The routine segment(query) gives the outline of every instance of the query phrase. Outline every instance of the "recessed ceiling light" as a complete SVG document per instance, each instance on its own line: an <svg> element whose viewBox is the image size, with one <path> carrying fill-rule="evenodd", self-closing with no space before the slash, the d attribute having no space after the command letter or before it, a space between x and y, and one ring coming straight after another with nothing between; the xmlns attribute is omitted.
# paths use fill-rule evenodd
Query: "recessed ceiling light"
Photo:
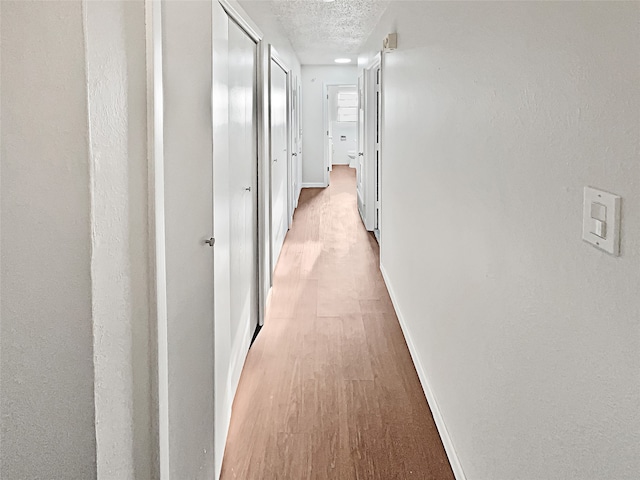
<svg viewBox="0 0 640 480"><path fill-rule="evenodd" d="M344 64L351 63L351 59L347 58L337 58L336 60L335 58L335 63Z"/></svg>
<svg viewBox="0 0 640 480"><path fill-rule="evenodd" d="M336 0L324 0L324 2L331 3L329 2L333 2Z"/></svg>

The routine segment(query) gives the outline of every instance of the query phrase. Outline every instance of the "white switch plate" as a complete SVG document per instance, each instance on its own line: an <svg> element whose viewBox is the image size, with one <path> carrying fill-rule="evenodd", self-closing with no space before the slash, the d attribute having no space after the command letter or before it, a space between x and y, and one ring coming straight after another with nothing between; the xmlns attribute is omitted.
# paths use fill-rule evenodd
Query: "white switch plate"
<svg viewBox="0 0 640 480"><path fill-rule="evenodd" d="M621 197L613 194L596 189L592 187L585 187L584 192L583 215L583 230L582 237L584 241L615 256L619 256L620 234L620 217ZM602 205L606 208L604 223L602 230L606 236L603 238L594 233L593 234L595 221L593 217L595 211L602 211Z"/></svg>

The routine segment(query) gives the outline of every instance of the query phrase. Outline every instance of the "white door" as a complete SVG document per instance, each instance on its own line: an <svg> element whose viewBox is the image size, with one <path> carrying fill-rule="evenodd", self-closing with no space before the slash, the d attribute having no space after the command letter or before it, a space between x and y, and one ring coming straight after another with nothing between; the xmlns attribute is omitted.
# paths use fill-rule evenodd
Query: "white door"
<svg viewBox="0 0 640 480"><path fill-rule="evenodd" d="M287 136L287 73L272 58L271 63L270 87L271 151L271 222L272 270L276 266L288 228L288 159Z"/></svg>
<svg viewBox="0 0 640 480"><path fill-rule="evenodd" d="M358 81L358 143L356 163L356 176L357 180L356 184L357 188L357 203L359 211L363 221L366 225L364 205L365 191L363 169L364 164L365 134L365 114L364 91L364 75L360 75Z"/></svg>
<svg viewBox="0 0 640 480"><path fill-rule="evenodd" d="M246 351L258 323L256 291L257 287L257 150L256 107L256 43L233 20L229 20L229 92L229 151L230 235L230 328L232 355L236 352L240 355Z"/></svg>

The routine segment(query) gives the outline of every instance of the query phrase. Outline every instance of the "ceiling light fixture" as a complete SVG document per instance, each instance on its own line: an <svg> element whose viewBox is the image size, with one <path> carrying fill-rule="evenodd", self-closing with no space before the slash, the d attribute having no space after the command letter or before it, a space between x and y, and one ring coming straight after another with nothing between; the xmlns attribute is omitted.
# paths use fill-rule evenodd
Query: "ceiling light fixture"
<svg viewBox="0 0 640 480"><path fill-rule="evenodd" d="M324 0L324 2L328 3L336 1L334 0Z"/></svg>
<svg viewBox="0 0 640 480"><path fill-rule="evenodd" d="M336 62L334 63L344 64L351 63L351 59L347 58L338 58L334 60Z"/></svg>

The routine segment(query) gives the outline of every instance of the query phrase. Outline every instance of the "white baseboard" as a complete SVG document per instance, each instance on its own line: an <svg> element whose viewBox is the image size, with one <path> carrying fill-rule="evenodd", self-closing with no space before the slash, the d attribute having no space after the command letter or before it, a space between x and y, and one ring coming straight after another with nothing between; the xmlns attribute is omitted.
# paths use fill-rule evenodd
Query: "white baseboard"
<svg viewBox="0 0 640 480"><path fill-rule="evenodd" d="M237 339L231 347L230 363L228 381L228 389L227 387L229 410L233 403L241 374L250 345L251 339L250 325L249 318L247 318L246 325L238 335Z"/></svg>
<svg viewBox="0 0 640 480"><path fill-rule="evenodd" d="M296 188L295 197L295 208L297 208L299 203L299 199L302 187L303 186L299 186Z"/></svg>
<svg viewBox="0 0 640 480"><path fill-rule="evenodd" d="M403 333L421 383L446 453L452 468L456 480L467 480L459 459L448 431L434 394L429 382L426 372L423 367L418 353L413 343L411 335L398 304L394 291L384 268L381 263L380 269L391 299Z"/></svg>
<svg viewBox="0 0 640 480"><path fill-rule="evenodd" d="M269 289L267 293L266 298L264 310L264 315L262 319L261 320L260 326L264 326L265 319L266 319L269 313L271 303L273 287L269 287Z"/></svg>
<svg viewBox="0 0 640 480"><path fill-rule="evenodd" d="M321 182L313 182L309 183L304 183L302 184L302 188L326 188L327 186L325 183Z"/></svg>

